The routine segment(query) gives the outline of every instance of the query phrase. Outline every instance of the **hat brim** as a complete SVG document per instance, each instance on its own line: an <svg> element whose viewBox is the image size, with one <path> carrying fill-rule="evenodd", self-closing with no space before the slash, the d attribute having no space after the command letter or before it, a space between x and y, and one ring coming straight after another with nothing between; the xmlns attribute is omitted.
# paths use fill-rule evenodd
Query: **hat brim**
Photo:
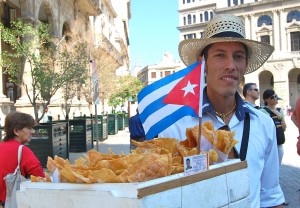
<svg viewBox="0 0 300 208"><path fill-rule="evenodd" d="M194 39L190 39L184 40L180 42L178 48L180 57L184 64L188 66L199 60L199 56L202 52L204 48L211 44L215 43L224 42L239 42L245 44L248 50L247 57L247 63L246 74L254 71L261 67L268 59L272 54L274 50L274 47L266 43L250 40L242 38L230 38L212 38Z"/></svg>
<svg viewBox="0 0 300 208"><path fill-rule="evenodd" d="M284 100L282 98L278 97L277 96L277 100Z"/></svg>

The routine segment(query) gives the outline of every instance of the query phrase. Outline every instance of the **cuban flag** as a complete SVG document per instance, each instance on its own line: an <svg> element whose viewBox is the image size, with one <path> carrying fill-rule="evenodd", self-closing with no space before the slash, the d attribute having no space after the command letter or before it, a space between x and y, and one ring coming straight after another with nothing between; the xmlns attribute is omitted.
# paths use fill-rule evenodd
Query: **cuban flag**
<svg viewBox="0 0 300 208"><path fill-rule="evenodd" d="M204 83L204 60L193 64L184 69L170 75L151 84L142 89L138 95L138 108L140 116L145 132L147 141L148 140L152 139L160 133L180 119L189 115L195 117L202 117L202 102Z"/></svg>

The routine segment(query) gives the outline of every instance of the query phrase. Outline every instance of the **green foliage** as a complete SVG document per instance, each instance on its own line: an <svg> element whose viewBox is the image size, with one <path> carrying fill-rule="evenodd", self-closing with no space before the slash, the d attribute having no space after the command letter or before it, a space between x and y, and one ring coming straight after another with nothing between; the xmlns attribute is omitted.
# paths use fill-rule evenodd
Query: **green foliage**
<svg viewBox="0 0 300 208"><path fill-rule="evenodd" d="M79 85L85 83L87 63L89 59L86 51L86 45L80 42L73 46L68 48L66 45L61 46L62 41L58 41L58 44L55 44L55 39L51 37L48 25L43 23L24 23L20 20L15 22L11 22L12 28L7 28L2 24L0 24L1 38L6 44L5 50L1 55L0 63L3 68L3 72L9 75L11 81L17 84L22 84L31 103L34 108L36 122L39 122L42 118L44 114L38 116L38 104L41 103L45 107L50 104L51 99L60 88L66 89L67 86L71 86L75 83Z"/></svg>
<svg viewBox="0 0 300 208"><path fill-rule="evenodd" d="M118 106L120 106L124 104L129 98L136 100L137 95L143 87L143 83L138 79L135 77L128 75L127 76L119 77L118 78L117 83L118 83L115 90L113 95L109 97L109 105L114 107L114 109Z"/></svg>

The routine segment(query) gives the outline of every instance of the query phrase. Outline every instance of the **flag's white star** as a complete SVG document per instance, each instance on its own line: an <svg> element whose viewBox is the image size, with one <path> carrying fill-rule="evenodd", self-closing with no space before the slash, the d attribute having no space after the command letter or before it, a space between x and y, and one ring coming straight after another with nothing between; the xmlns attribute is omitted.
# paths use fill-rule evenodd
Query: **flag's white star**
<svg viewBox="0 0 300 208"><path fill-rule="evenodd" d="M195 95L194 88L197 87L197 84L191 84L191 83L189 80L187 84L184 88L180 89L185 91L184 96L184 97L189 93L191 93Z"/></svg>

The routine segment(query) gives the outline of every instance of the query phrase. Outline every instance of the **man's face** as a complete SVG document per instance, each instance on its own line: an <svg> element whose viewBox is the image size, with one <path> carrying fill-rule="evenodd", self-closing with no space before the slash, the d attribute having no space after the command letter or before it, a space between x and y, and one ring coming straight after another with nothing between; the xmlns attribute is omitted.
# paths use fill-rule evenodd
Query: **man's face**
<svg viewBox="0 0 300 208"><path fill-rule="evenodd" d="M259 99L259 94L260 96L259 90L257 86L258 85L252 85L250 89L248 91L249 95L253 98L252 99L256 100Z"/></svg>
<svg viewBox="0 0 300 208"><path fill-rule="evenodd" d="M244 46L242 43L234 42L224 42L222 43L215 43L209 48L207 56L206 65L206 69L207 91L209 95L226 97L234 95L238 88L244 74L245 74L247 62L246 59L246 51Z"/></svg>

